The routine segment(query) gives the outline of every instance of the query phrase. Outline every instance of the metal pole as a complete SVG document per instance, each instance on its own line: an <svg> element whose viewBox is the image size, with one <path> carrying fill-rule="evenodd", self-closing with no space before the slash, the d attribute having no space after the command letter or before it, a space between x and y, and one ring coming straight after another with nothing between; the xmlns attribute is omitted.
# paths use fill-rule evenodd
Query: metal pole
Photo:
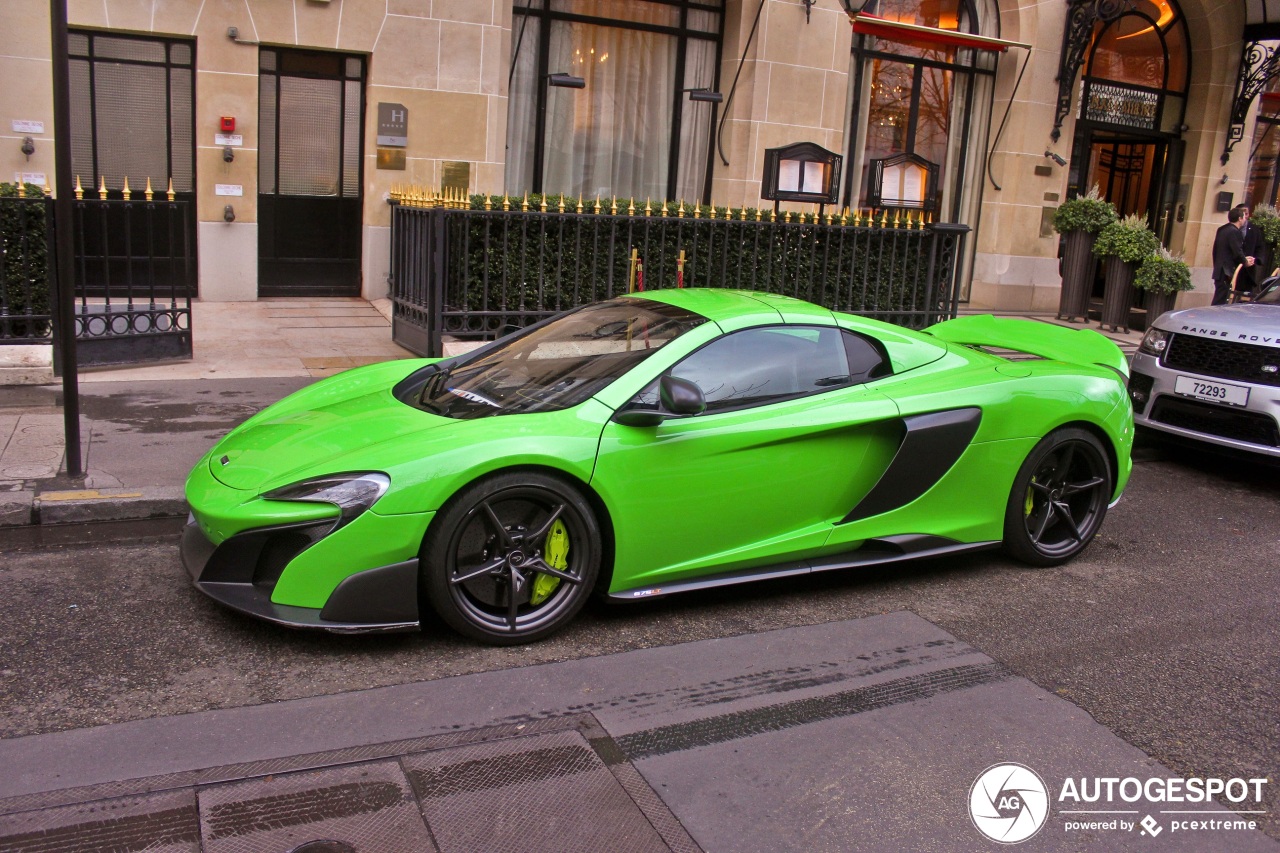
<svg viewBox="0 0 1280 853"><path fill-rule="evenodd" d="M55 170L54 222L56 241L55 305L58 319L57 338L63 384L64 433L67 476L75 478L84 476L80 440L80 413L75 328L74 251L72 227L73 184L71 154L70 106L66 0L50 0L54 114Z"/></svg>

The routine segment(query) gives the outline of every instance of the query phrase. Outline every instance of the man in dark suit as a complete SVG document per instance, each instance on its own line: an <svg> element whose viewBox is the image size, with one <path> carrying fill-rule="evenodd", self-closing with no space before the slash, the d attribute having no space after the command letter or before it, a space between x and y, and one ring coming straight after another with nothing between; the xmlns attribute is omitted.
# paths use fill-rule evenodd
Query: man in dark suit
<svg viewBox="0 0 1280 853"><path fill-rule="evenodd" d="M1213 261L1213 275L1215 290L1212 305L1225 304L1229 298L1236 269L1242 265L1241 276L1252 269L1254 258L1246 255L1244 249L1242 227L1246 221L1239 208L1232 208L1228 214L1228 222L1218 229L1215 236L1212 253Z"/></svg>
<svg viewBox="0 0 1280 853"><path fill-rule="evenodd" d="M1250 209L1244 205L1238 205L1244 220L1241 230L1243 238L1243 250L1246 256L1255 258L1254 266L1242 271L1236 280L1235 291L1236 301L1243 295L1254 291L1261 277L1267 274L1264 262L1265 240L1262 229L1250 223Z"/></svg>

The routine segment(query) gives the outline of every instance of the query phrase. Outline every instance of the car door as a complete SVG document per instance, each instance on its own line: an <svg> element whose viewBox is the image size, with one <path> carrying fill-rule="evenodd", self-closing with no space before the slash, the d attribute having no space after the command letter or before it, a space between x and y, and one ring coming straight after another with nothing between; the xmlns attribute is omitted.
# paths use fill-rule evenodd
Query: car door
<svg viewBox="0 0 1280 853"><path fill-rule="evenodd" d="M891 460L903 432L896 405L874 389L874 378L888 371L888 359L873 341L832 326L778 324L747 329L717 338L670 368L669 374L698 384L706 398L708 408L700 415L666 420L656 426L628 426L612 420L603 431L592 484L608 506L615 531L614 591L701 575L765 565L820 554L833 526L870 490ZM656 381L622 408L659 409Z"/></svg>

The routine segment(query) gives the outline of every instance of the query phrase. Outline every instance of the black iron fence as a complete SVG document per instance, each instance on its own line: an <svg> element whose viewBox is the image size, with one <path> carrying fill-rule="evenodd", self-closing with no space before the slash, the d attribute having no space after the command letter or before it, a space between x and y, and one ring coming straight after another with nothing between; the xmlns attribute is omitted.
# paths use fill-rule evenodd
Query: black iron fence
<svg viewBox="0 0 1280 853"><path fill-rule="evenodd" d="M392 200L391 290L394 308L393 335L402 346L425 355L441 356L444 339L488 339L572 307L628 292L637 266L638 287L721 287L773 292L915 328L956 316L958 301L957 268L968 226L925 223L918 219L831 214L779 215L746 209L635 206L552 199L536 208L502 210L494 198L448 201L403 196Z"/></svg>
<svg viewBox="0 0 1280 853"><path fill-rule="evenodd" d="M75 330L78 364L87 366L192 357L191 300L196 288L191 202L183 198L76 199L73 206L75 286ZM21 198L14 193L0 193L0 237L3 241L3 296L0 300L0 343L49 343L52 335L50 293L53 222L51 201L32 185L27 185Z"/></svg>

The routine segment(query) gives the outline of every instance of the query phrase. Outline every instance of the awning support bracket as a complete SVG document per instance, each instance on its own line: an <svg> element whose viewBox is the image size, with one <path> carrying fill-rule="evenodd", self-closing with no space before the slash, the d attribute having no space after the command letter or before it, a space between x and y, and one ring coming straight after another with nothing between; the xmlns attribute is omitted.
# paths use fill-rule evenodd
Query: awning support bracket
<svg viewBox="0 0 1280 853"><path fill-rule="evenodd" d="M1244 124L1254 100L1280 72L1280 52L1274 44L1268 45L1259 40L1246 40L1243 46L1229 128L1220 163L1226 164L1236 143L1243 137Z"/></svg>

